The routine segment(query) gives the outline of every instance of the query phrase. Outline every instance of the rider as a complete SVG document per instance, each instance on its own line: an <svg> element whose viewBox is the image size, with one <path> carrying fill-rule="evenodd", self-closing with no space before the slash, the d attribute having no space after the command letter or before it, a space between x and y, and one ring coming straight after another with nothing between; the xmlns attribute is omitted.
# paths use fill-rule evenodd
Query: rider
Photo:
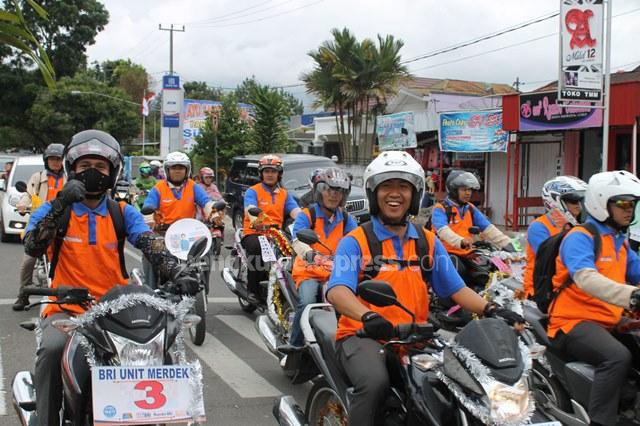
<svg viewBox="0 0 640 426"><path fill-rule="evenodd" d="M155 212L145 216L145 222L153 228L156 224L156 218L160 220L158 232L164 232L173 223L179 219L196 217L196 206L203 209L204 217L208 218L212 212L214 202L210 200L206 192L190 178L191 164L189 157L181 152L172 152L167 155L163 165L167 179L158 181L148 194L142 209L151 208ZM143 259L143 266L148 285L155 289L156 281L148 259Z"/></svg>
<svg viewBox="0 0 640 426"><path fill-rule="evenodd" d="M66 177L63 167L63 159L64 145L60 144L49 144L43 154L43 158L45 170L33 174L27 182L27 192L23 193L16 206L18 211L23 214L30 208L38 208L33 202L32 197L38 197L39 202L49 201L54 199L65 183ZM30 285L32 281L36 258L24 253L20 273L20 287L18 297L12 308L15 311L22 311L29 302L29 297L21 293L25 285Z"/></svg>
<svg viewBox="0 0 640 426"><path fill-rule="evenodd" d="M576 227L569 231L562 241L553 279L554 287L559 293L549 308L548 332L553 348L573 359L593 365L596 371L590 393L588 411L592 425L615 425L622 387L637 352L637 347L632 336L616 332L617 326L626 321L622 316L623 309L640 310L640 292L636 286L640 281L640 257L628 248L626 230L633 219L636 202L640 197L640 180L631 173L624 171L612 171L595 174L590 178L585 195L586 222L597 228L601 244L598 257L594 255L594 238L587 229Z"/></svg>
<svg viewBox="0 0 640 426"><path fill-rule="evenodd" d="M509 238L490 223L486 216L470 203L473 190L479 190L480 186L478 180L472 173L461 170L452 170L447 178L445 184L447 192L447 198L441 202L436 203L432 212L432 229L442 241L443 245L451 256L459 272L464 276L466 258L473 252L472 245L474 241L469 228L476 225L485 238L498 247L506 251L516 252Z"/></svg>
<svg viewBox="0 0 640 426"><path fill-rule="evenodd" d="M265 266L261 256L262 252L259 239L261 229L252 227L258 217L249 214L250 209L256 207L261 209L266 219L258 226L262 228L272 226L282 228L288 215L294 220L301 210L291 194L280 185L283 173L283 164L281 159L275 155L269 154L262 157L259 161L258 171L260 176L260 182L247 189L244 196L244 216L242 244L245 250L249 260L247 279L248 300L253 303L258 303L258 287L260 282L265 276Z"/></svg>
<svg viewBox="0 0 640 426"><path fill-rule="evenodd" d="M152 176L157 180L162 180L166 179L166 175L163 171L163 163L158 160L153 160L149 162L152 169Z"/></svg>
<svg viewBox="0 0 640 426"><path fill-rule="evenodd" d="M148 192L156 185L157 181L152 175L152 169L151 165L147 162L142 162L139 166L139 176L135 180L135 188L139 195L138 196L136 204L139 209L143 206L147 196Z"/></svg>
<svg viewBox="0 0 640 426"><path fill-rule="evenodd" d="M313 170L310 176L309 181L310 190L301 196L300 199L299 204L301 208L308 207L316 201L315 196L315 184L318 176L324 169L320 168L316 168L318 169Z"/></svg>
<svg viewBox="0 0 640 426"><path fill-rule="evenodd" d="M64 166L70 179L53 200L44 204L33 213L24 238L25 252L34 257L42 256L48 248L53 248L56 261L52 261L52 287L70 285L88 288L92 296L100 299L111 287L127 284L126 270L123 251L118 248L119 244L115 223L122 221L128 241L150 258L164 276L171 276L177 269L177 260L164 249L162 238L151 232L138 211L125 203L116 203L115 208L120 210L120 219L114 220L112 202L106 194L113 188L122 169L122 158L119 144L110 134L97 130L87 130L74 135L64 154ZM36 353L35 380L38 425L59 425L59 411L62 401L62 384L60 363L67 336L52 326L52 322L82 312L82 308L75 305L64 305L48 304L42 313L43 319L40 325L41 341ZM65 235L57 235L61 229L66 229Z"/></svg>
<svg viewBox="0 0 640 426"><path fill-rule="evenodd" d="M427 322L429 306L428 284L439 296L449 297L468 310L489 316L498 315L506 318L512 323L524 321L520 316L493 303L489 303L465 285L453 266L443 246L431 231L420 228L408 222L408 215L417 215L424 190L424 170L407 152L388 151L382 153L366 167L363 178L371 213L370 225L363 224L340 241L334 259L334 266L328 285L327 298L341 315L336 334L338 360L355 388L350 406L349 425L372 425L389 386L389 378L384 358L380 356L382 343L393 338L393 329L396 324L411 322L411 316L396 307L381 308L367 303L357 296L358 284L372 271L363 265L373 260L368 238L377 240L384 255L376 279L387 281L395 291L400 302L415 314L417 323ZM421 265L426 260L417 257L417 248L422 240L428 247L427 261L432 267L425 272L428 282L424 281ZM368 338L355 337L356 331L363 328Z"/></svg>
<svg viewBox="0 0 640 426"><path fill-rule="evenodd" d="M544 215L540 216L530 224L527 233L526 258L527 262L523 278L525 297L531 297L534 291L533 284L533 269L535 262L535 256L541 243L550 237L560 233L563 229L567 229L578 224L580 215L582 211L582 204L587 186L585 182L578 178L571 176L560 176L546 182L542 189L542 197L546 211Z"/></svg>
<svg viewBox="0 0 640 426"><path fill-rule="evenodd" d="M199 171L200 181L201 182L197 184L200 186L206 191L208 195L211 200L216 201L223 199L223 197L220 192L214 180L215 176L214 172L211 168L207 167L202 167Z"/></svg>
<svg viewBox="0 0 640 426"><path fill-rule="evenodd" d="M290 344L278 348L282 353L291 352L303 346L304 340L300 326L300 317L306 305L317 302L321 287L329 278L333 262L325 260L322 256L333 255L340 240L347 234L356 228L357 224L353 217L344 210L345 203L351 188L351 182L347 174L339 168L332 167L324 170L316 176L313 187L315 203L304 209L297 217L293 226L292 236L294 240L292 245L297 255L293 267L292 276L298 289L298 304L292 326ZM316 232L322 242L328 249L319 244L308 245L296 239L296 234L303 229L311 229ZM313 224L311 209L315 210L315 224Z"/></svg>

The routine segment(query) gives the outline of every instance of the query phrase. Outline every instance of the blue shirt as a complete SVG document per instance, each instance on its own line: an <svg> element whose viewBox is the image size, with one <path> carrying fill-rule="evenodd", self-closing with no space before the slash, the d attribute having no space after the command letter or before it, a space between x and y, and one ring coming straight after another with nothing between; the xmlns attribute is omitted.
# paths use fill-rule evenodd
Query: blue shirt
<svg viewBox="0 0 640 426"><path fill-rule="evenodd" d="M487 227L491 225L490 221L486 217L478 208L472 208L467 202L463 206L459 206L452 201L447 197L442 203L444 207L451 206L456 209L460 218L463 218L465 213L472 209L472 222L474 226L478 226L482 233ZM436 231L439 231L442 227L450 225L445 211L435 207L432 212L432 223Z"/></svg>
<svg viewBox="0 0 640 426"><path fill-rule="evenodd" d="M194 184L194 201L199 207L204 208L205 206L210 200L209 196L205 190L201 186ZM157 188L154 186L149 192L146 198L144 203L143 208L147 207L151 207L155 210L159 208L160 200L160 194ZM184 188L184 184L178 188L173 188L171 189L176 199L180 201Z"/></svg>
<svg viewBox="0 0 640 426"><path fill-rule="evenodd" d="M560 246L560 257L572 277L578 271L585 268L597 270L595 263L594 248L593 238L581 232L573 232L565 237ZM627 249L627 260L626 281L634 285L640 283L640 257L633 250ZM585 222L594 224L599 231L602 238L606 235L610 235L614 240L616 255L620 252L622 246L626 239L626 234L615 232L613 229L589 216Z"/></svg>
<svg viewBox="0 0 640 426"><path fill-rule="evenodd" d="M124 208L123 212L125 229L125 233L129 242L135 246L140 235L146 232L150 232L150 228L145 224L144 219L140 212L128 203ZM108 198L104 197L95 209L91 209L81 202L77 202L72 205L73 212L78 216L89 215L89 236L88 240L90 245L96 245L96 215L104 217L108 216L107 199ZM45 217L51 209L50 201L43 204L31 215L29 223L26 229L26 234L34 229L37 223Z"/></svg>
<svg viewBox="0 0 640 426"><path fill-rule="evenodd" d="M531 225L530 223L527 233L527 241L532 250L534 254L537 254L537 251L541 243L543 242L551 236L547 227L542 223L538 221L534 221ZM549 218L550 222L555 226L555 223Z"/></svg>
<svg viewBox="0 0 640 426"><path fill-rule="evenodd" d="M258 197L256 191L252 188L248 188L244 195L244 209L247 209L250 205L254 206L258 206ZM299 207L297 203L290 192L287 192L287 196L284 207L285 211L285 219L290 213L290 212ZM260 183L265 191L271 194L272 199L272 203L275 203L275 196L274 189L263 183Z"/></svg>
<svg viewBox="0 0 640 426"><path fill-rule="evenodd" d="M353 236L347 236L339 242L334 259L334 267L328 283L328 289L338 286L346 286L355 293L359 282L359 274L361 270L362 254L359 244ZM429 283L439 297L449 297L465 287L465 283L457 272L449 256L437 236L434 240L434 246L433 269L428 273ZM415 226L408 226L403 242L399 236L384 227L376 216L371 217L374 233L381 242L385 240L392 239L394 250L398 260L404 259L402 247L404 242L408 239L419 239Z"/></svg>
<svg viewBox="0 0 640 426"><path fill-rule="evenodd" d="M333 222L330 222L329 220L323 212L321 207L316 202L308 208L314 208L316 212L316 218L324 218L324 235L328 236L335 228L338 224L342 222L344 217L340 208L335 213ZM298 231L306 229L312 229L309 217L305 214L299 214L294 221L292 232L292 238L295 239ZM343 231L345 235L353 230L358 226L354 219L351 215L347 215L347 217Z"/></svg>

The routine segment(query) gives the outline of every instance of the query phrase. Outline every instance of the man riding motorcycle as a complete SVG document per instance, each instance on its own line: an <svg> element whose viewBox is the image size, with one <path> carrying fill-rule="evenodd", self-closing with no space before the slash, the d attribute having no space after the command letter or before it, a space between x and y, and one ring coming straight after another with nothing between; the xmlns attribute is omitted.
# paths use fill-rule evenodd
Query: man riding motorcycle
<svg viewBox="0 0 640 426"><path fill-rule="evenodd" d="M30 208L35 208L33 203L32 197L38 197L39 202L49 201L55 198L57 194L63 187L66 179L66 175L63 166L63 159L64 145L60 144L49 144L43 154L43 158L45 170L33 174L27 182L27 191L21 197L16 206L17 210L21 213L25 213ZM37 259L25 253L23 259L20 271L20 286L18 298L12 308L15 311L22 311L29 302L28 296L25 296L22 292L23 287L32 283L34 267Z"/></svg>
<svg viewBox="0 0 640 426"><path fill-rule="evenodd" d="M292 195L288 193L286 189L280 185L283 173L283 162L278 156L270 154L262 157L259 161L258 170L261 182L247 189L244 196L244 210L243 235L242 244L248 257L247 285L249 301L256 304L259 302L257 295L260 281L264 280L267 272L261 255L262 251L258 237L261 235L261 230L267 227L273 227L282 228L288 215L294 220L301 210ZM252 226L258 218L248 211L255 207L261 209L266 219L257 227Z"/></svg>
<svg viewBox="0 0 640 426"><path fill-rule="evenodd" d="M415 314L417 323L425 323L428 317L429 303L428 284L439 296L449 297L468 310L489 316L498 315L509 319L512 323L524 321L519 315L488 302L466 286L454 268L444 247L432 232L418 227L408 222L408 215L417 215L424 192L424 170L407 152L389 151L382 153L367 166L363 175L365 188L371 211L371 221L360 226L340 241L334 259L334 266L328 285L327 298L341 315L336 334L337 356L355 391L350 405L349 425L372 425L384 400L390 381L384 358L380 356L382 343L392 339L395 324L412 322L411 316L397 307L378 307L365 302L357 296L358 283L370 276L378 268L376 279L387 281L398 296L398 301ZM372 241L381 245L382 259L372 259ZM427 248L426 260L417 254L419 246ZM356 337L356 331L363 328L368 338Z"/></svg>
<svg viewBox="0 0 640 426"><path fill-rule="evenodd" d="M467 277L467 269L475 267L469 258L473 251L474 240L470 231L471 226L478 227L483 236L494 245L506 251L515 252L510 239L500 231L470 202L473 190L479 190L480 186L478 180L472 173L461 170L452 170L445 183L447 193L447 197L444 201L436 203L432 212L432 229L442 241L446 250L450 255L460 275ZM486 283L473 283L483 285Z"/></svg>
<svg viewBox="0 0 640 426"><path fill-rule="evenodd" d="M48 249L52 250L52 288L63 285L86 287L98 301L113 286L127 284L126 267L124 263L124 243L118 234L122 232L129 242L149 257L162 275L168 277L176 272L177 260L165 250L162 238L151 232L140 213L130 205L113 201L106 194L109 189L113 189L122 169L122 157L119 144L110 134L97 130L88 130L75 134L64 152L64 166L70 179L54 200L44 204L33 213L24 238L25 253L38 258ZM41 341L36 353L35 380L38 425L59 425L59 411L62 401L62 385L60 362L67 336L52 326L52 321L82 313L82 308L76 305L48 304L44 310L41 325ZM194 283L197 292L197 280L187 280L182 283L190 286ZM187 292L193 292L193 287L189 287Z"/></svg>
<svg viewBox="0 0 640 426"><path fill-rule="evenodd" d="M293 266L292 275L298 289L299 298L295 316L293 321L289 345L282 346L277 349L284 353L296 350L304 345L304 338L300 325L300 317L307 304L317 303L322 286L329 278L333 264L332 260L328 260L323 256L331 256L342 238L357 227L356 220L344 209L351 187L351 182L347 174L341 169L333 167L321 171L317 176L313 187L315 203L302 210L303 214L299 214L294 222L292 235L294 239L292 245L297 255ZM296 239L296 234L303 229L311 229L316 232L324 246L318 243L310 246ZM311 209L315 210L313 217ZM315 215L315 225L313 219Z"/></svg>
<svg viewBox="0 0 640 426"><path fill-rule="evenodd" d="M138 197L136 203L137 207L141 209L146 199L148 192L156 185L157 181L152 175L152 169L150 164L146 162L142 162L139 166L139 176L135 180L135 189L138 194Z"/></svg>
<svg viewBox="0 0 640 426"><path fill-rule="evenodd" d="M595 226L599 235L593 235L585 228L575 227L563 238L556 264L556 273L552 280L557 295L549 307L548 333L554 349L572 359L590 364L595 367L595 375L590 394L588 412L592 425L616 425L621 389L633 361L638 362L631 354L638 353L636 344L631 336L616 333L616 327L623 321L622 314L624 309L638 310L640 306L640 291L636 286L640 281L640 257L628 248L626 230L633 219L635 205L640 196L640 180L627 171L612 171L594 174L589 180L585 195L585 208L588 215L586 222ZM594 254L595 238L600 238L600 249L597 258Z"/></svg>
<svg viewBox="0 0 640 426"><path fill-rule="evenodd" d="M191 164L189 157L181 152L170 152L163 163L167 180L160 180L149 192L142 209L151 208L156 213L145 215L145 221L150 227L159 226L158 232L164 232L173 223L179 219L196 217L196 207L202 207L205 219L211 215L214 202L210 200L208 194L190 178ZM143 259L143 267L147 284L153 288L157 285L152 269L147 259ZM160 219L161 223L156 224L156 218Z"/></svg>
<svg viewBox="0 0 640 426"><path fill-rule="evenodd" d="M535 263L535 256L541 243L550 237L559 233L564 229L578 224L587 183L573 176L560 176L546 182L542 189L542 197L546 213L536 219L529 225L527 233L526 264L523 280L524 291L526 297L530 297L534 294L533 281L533 271Z"/></svg>

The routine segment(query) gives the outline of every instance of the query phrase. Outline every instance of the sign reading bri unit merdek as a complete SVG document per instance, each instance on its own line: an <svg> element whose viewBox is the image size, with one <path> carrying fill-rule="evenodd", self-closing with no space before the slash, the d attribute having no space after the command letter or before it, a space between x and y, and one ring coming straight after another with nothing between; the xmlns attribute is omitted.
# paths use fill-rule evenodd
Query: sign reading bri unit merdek
<svg viewBox="0 0 640 426"><path fill-rule="evenodd" d="M602 101L603 71L603 45L604 9L602 0L561 0L560 11L560 68L558 90L558 99L563 100L579 100Z"/></svg>

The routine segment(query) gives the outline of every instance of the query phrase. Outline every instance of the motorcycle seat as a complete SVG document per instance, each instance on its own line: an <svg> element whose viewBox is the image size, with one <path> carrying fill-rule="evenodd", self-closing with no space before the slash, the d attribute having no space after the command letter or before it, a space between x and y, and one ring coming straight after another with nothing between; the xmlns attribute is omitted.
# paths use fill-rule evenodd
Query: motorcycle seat
<svg viewBox="0 0 640 426"><path fill-rule="evenodd" d="M323 356L328 368L331 373L332 377L340 389L348 389L349 380L341 366L337 358L335 337L337 326L337 319L334 311L329 311L318 309L311 312L309 322L314 331L318 344L320 345Z"/></svg>

